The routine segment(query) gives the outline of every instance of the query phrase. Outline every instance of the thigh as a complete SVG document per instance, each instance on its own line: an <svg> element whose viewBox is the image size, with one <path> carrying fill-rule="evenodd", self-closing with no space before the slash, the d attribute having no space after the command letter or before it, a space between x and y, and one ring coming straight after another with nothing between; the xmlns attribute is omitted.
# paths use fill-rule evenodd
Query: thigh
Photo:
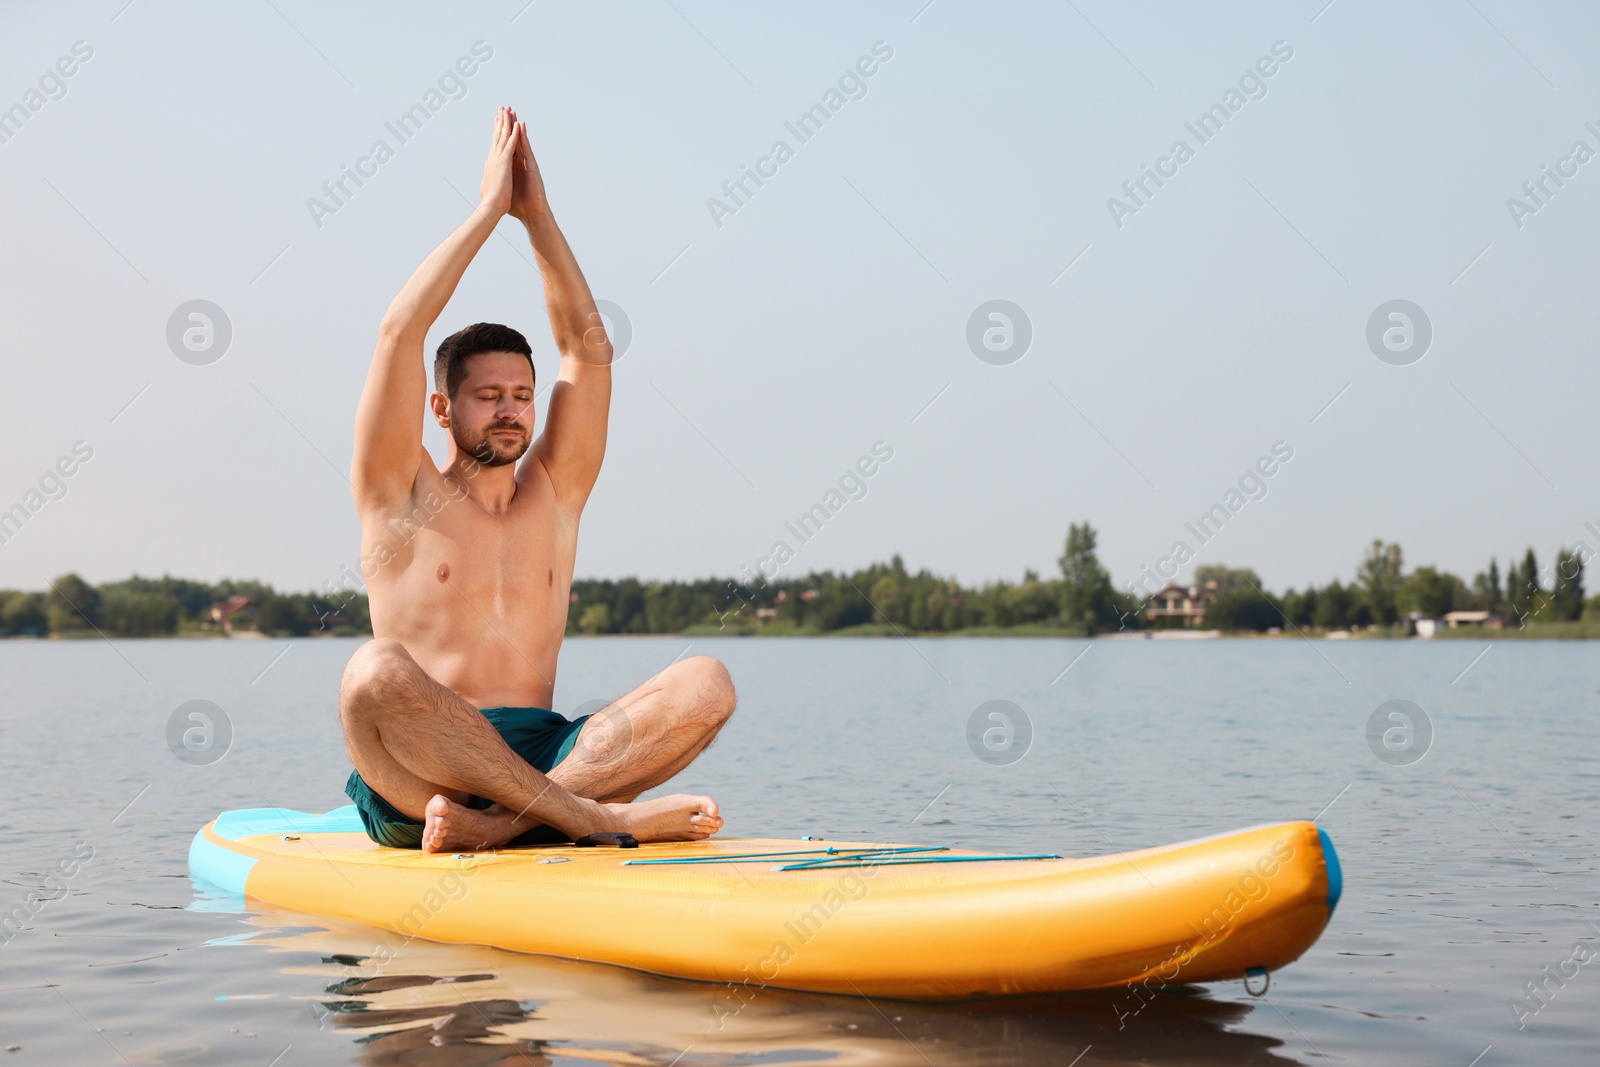
<svg viewBox="0 0 1600 1067"><path fill-rule="evenodd" d="M429 688L443 688L421 669L398 642L375 640L359 648L347 666L341 686L340 703L341 722L348 753L358 775L368 788L404 816L421 821L425 806L433 796L441 794L463 803L467 795L427 781L403 766L385 746L382 735L382 710L409 696L421 697Z"/></svg>
<svg viewBox="0 0 1600 1067"><path fill-rule="evenodd" d="M658 777L650 772L675 773L709 743L732 710L731 687L720 664L701 656L674 664L586 719L562 768L576 764L632 780L640 770L650 777Z"/></svg>
<svg viewBox="0 0 1600 1067"><path fill-rule="evenodd" d="M651 679L585 718L567 759L602 768L612 768L626 761L636 752L660 752L665 748L676 747L679 717L656 679Z"/></svg>

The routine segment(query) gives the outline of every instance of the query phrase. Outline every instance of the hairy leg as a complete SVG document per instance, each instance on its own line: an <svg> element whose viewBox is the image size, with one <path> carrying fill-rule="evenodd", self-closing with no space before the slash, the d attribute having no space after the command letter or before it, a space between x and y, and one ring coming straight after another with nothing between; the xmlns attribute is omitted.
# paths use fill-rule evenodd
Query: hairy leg
<svg viewBox="0 0 1600 1067"><path fill-rule="evenodd" d="M704 797L675 796L637 805L602 804L576 795L547 778L512 751L479 711L426 674L397 640L375 639L358 649L346 668L340 691L340 714L352 762L371 787L403 813L425 823L423 847L429 851L499 844L534 825L546 823L573 837L606 830L628 831L643 840L688 839L707 836L721 826L714 801ZM496 800L499 810L478 813L459 804L470 793Z"/></svg>
<svg viewBox="0 0 1600 1067"><path fill-rule="evenodd" d="M734 711L737 696L724 665L711 657L699 656L675 663L593 716L583 727L571 754L551 772L550 779L579 796L607 802L627 802L683 771L712 741Z"/></svg>

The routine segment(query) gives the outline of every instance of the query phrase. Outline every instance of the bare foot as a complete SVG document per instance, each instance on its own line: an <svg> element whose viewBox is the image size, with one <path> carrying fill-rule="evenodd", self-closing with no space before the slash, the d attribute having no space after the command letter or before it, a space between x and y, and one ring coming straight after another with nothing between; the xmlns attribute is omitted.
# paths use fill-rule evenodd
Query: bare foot
<svg viewBox="0 0 1600 1067"><path fill-rule="evenodd" d="M702 840L717 832L723 825L716 802L709 797L681 794L639 802L602 805L611 824L605 829L629 833L642 842L665 841L691 841Z"/></svg>
<svg viewBox="0 0 1600 1067"><path fill-rule="evenodd" d="M596 805L604 812L599 830L629 833L642 842L704 840L724 826L715 801L709 797L679 794L641 802ZM469 808L438 794L426 806L421 848L427 853L472 851L500 846L533 826L535 822L495 803L484 810Z"/></svg>
<svg viewBox="0 0 1600 1067"><path fill-rule="evenodd" d="M497 847L528 828L529 824L514 813L496 804L486 809L473 809L454 802L442 795L435 795L426 806L421 848L424 852L469 851Z"/></svg>

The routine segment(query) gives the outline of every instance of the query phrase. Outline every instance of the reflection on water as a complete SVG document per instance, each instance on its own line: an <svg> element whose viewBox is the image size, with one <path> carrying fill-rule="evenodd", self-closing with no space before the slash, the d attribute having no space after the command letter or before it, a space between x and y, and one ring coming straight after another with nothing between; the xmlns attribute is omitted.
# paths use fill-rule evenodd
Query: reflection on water
<svg viewBox="0 0 1600 1067"><path fill-rule="evenodd" d="M953 1004L918 1003L767 989L748 991L659 977L604 965L513 953L491 948L389 940L382 958L365 955L379 931L329 920L326 929L307 929L303 917L252 901L249 921L262 931L232 950L289 952L308 962L279 968L297 981L321 1030L350 1037L353 1061L375 1067L486 1067L594 1063L698 1067L741 1064L1081 1064L1297 1064L1274 1038L1234 1031L1253 1007L1216 1000L1192 986L1160 990L1141 1004L1125 991Z"/></svg>

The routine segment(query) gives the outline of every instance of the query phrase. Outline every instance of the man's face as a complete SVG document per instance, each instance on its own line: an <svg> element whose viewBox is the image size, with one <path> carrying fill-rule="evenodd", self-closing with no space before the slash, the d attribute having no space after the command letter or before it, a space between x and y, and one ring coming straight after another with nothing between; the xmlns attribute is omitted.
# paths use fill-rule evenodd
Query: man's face
<svg viewBox="0 0 1600 1067"><path fill-rule="evenodd" d="M466 361L466 374L449 403L449 429L458 447L486 466L499 466L516 462L531 445L534 416L534 378L528 359L516 353L495 352L475 354Z"/></svg>

